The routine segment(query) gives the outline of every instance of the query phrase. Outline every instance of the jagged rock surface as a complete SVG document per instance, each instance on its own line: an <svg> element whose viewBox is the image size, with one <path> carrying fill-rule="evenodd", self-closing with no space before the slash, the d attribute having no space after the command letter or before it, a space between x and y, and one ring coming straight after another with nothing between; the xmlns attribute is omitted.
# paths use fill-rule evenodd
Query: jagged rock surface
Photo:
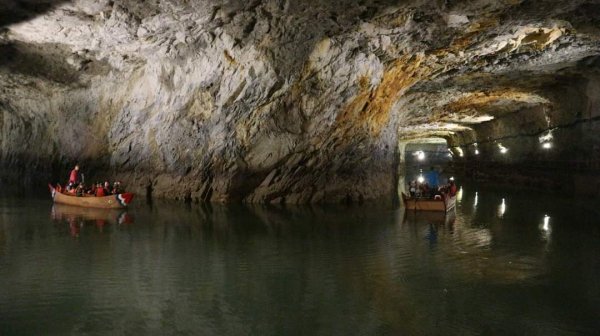
<svg viewBox="0 0 600 336"><path fill-rule="evenodd" d="M303 1L269 0L262 1L156 0L152 1L114 0L41 1L45 6L32 6L35 0L10 2L0 22L4 27L0 39L0 155L3 180L55 178L78 160L95 176L124 179L133 191L151 191L155 196L193 200L310 203L388 199L396 192L398 141L431 136L447 138L453 146L464 146L484 139L489 142L544 121L548 114L574 121L578 109L561 105L557 85L576 82L574 91L581 93L598 68L596 59L600 53L599 4L595 1L374 1Z"/></svg>

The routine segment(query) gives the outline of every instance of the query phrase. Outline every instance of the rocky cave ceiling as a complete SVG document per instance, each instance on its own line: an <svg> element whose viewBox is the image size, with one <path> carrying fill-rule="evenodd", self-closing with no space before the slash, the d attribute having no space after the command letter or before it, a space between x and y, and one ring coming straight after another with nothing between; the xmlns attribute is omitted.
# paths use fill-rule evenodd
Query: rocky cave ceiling
<svg viewBox="0 0 600 336"><path fill-rule="evenodd" d="M2 27L2 77L6 83L31 81L30 77L45 79L61 85L81 85L109 71L129 71L161 56L176 60L203 53L217 35L226 35L231 50L252 47L269 58L276 74L285 79L311 71L310 67L327 67L319 62L320 53L332 48L353 48L350 53L371 53L380 59L387 71L397 69L397 75L410 78L389 78L391 88L379 95L385 101L391 94L393 100L385 103L401 116L400 135L411 137L425 131L435 134L458 130L536 105L552 104L552 99L543 95L543 88L570 77L585 75L585 59L599 55L600 4L596 1L531 1L515 0L493 1L331 1L327 0L293 1L217 1L151 0L145 1L109 0L5 0L0 7L0 23ZM386 80L385 75L366 84L371 89ZM224 48L224 56L233 59L232 52ZM345 46L350 39L356 42L351 46ZM368 69L376 73L383 69Z"/></svg>

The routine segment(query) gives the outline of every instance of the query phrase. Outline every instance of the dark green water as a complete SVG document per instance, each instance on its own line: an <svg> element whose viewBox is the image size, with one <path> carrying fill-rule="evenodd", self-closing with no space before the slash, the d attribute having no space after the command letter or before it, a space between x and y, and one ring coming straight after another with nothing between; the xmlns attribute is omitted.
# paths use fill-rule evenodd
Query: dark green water
<svg viewBox="0 0 600 336"><path fill-rule="evenodd" d="M268 209L261 207L191 207L157 204L151 207L140 203L126 213L80 212L67 208L53 208L49 200L0 198L0 335L130 334L141 335L191 334L196 335L557 335L597 334L600 327L600 214L594 204L558 198L539 199L540 195L497 190L465 188L455 215L446 219L429 214L405 215L401 209L355 208Z"/></svg>

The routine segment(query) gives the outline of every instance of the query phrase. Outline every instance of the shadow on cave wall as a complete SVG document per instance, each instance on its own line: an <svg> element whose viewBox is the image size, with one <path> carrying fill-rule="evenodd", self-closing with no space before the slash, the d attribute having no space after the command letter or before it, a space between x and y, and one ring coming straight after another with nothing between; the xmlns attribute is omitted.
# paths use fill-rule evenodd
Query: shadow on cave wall
<svg viewBox="0 0 600 336"><path fill-rule="evenodd" d="M69 0L2 0L0 3L0 29L1 29L9 25L29 20L50 10L63 3L67 2Z"/></svg>
<svg viewBox="0 0 600 336"><path fill-rule="evenodd" d="M16 73L39 78L66 85L78 82L79 78L79 73L75 68L67 63L66 59L69 53L63 46L57 45L35 45L18 42L11 42L4 44L0 44L0 68L11 73Z"/></svg>

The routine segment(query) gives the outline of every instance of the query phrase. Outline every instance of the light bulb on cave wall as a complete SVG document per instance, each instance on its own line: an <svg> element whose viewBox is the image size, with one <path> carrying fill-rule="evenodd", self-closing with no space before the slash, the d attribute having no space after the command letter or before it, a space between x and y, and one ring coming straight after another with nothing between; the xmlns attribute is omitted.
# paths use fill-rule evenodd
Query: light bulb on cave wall
<svg viewBox="0 0 600 336"><path fill-rule="evenodd" d="M542 135L539 137L539 141L541 145L542 148L547 150L552 148L553 147L552 143L553 137L553 133L552 135L553 130L549 130L546 134Z"/></svg>
<svg viewBox="0 0 600 336"><path fill-rule="evenodd" d="M508 148L502 145L503 144L498 144L499 150L501 154L506 154L508 152Z"/></svg>
<svg viewBox="0 0 600 336"><path fill-rule="evenodd" d="M463 157L464 156L464 152L463 152L462 148L458 147L455 147L455 151L458 153L459 157Z"/></svg>

